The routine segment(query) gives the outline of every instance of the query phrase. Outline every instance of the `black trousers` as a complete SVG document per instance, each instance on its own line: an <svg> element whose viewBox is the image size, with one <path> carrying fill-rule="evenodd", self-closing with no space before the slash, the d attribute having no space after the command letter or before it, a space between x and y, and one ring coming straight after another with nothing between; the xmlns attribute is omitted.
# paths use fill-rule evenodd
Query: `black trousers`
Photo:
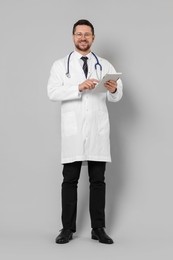
<svg viewBox="0 0 173 260"><path fill-rule="evenodd" d="M82 162L82 161L64 164L63 169L62 195L62 224L64 229L70 229L74 232L76 231L76 227L77 205L77 192L78 182L80 175ZM105 191L106 187L105 182L105 176L106 163L102 162L88 161L88 170L90 186L90 192L89 207L91 222L91 228L105 227Z"/></svg>

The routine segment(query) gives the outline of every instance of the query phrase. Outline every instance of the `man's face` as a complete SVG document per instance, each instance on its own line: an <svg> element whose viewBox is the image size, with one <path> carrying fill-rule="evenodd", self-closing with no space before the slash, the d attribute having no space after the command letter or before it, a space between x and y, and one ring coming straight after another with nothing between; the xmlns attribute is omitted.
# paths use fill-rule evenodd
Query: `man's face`
<svg viewBox="0 0 173 260"><path fill-rule="evenodd" d="M74 44L76 48L77 51L84 52L89 52L90 50L90 48L93 42L95 37L92 33L90 26L84 25L78 25L77 27L76 25L75 33L74 31L73 38Z"/></svg>

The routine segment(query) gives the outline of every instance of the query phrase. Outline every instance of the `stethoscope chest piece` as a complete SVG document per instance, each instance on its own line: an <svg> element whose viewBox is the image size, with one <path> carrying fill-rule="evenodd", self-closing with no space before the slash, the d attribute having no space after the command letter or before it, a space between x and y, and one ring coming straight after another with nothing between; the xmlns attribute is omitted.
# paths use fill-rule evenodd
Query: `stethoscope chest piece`
<svg viewBox="0 0 173 260"><path fill-rule="evenodd" d="M70 74L66 72L66 76L69 78L71 78Z"/></svg>

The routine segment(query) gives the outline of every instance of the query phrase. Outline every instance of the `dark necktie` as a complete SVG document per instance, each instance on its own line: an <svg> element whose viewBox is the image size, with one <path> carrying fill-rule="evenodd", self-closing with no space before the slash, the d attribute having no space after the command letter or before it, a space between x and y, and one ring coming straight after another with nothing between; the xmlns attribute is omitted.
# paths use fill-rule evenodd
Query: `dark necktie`
<svg viewBox="0 0 173 260"><path fill-rule="evenodd" d="M88 72L88 68L87 61L88 57L83 57L85 56L81 57L81 59L82 59L84 63L83 64L83 70L85 74L86 79L87 77Z"/></svg>

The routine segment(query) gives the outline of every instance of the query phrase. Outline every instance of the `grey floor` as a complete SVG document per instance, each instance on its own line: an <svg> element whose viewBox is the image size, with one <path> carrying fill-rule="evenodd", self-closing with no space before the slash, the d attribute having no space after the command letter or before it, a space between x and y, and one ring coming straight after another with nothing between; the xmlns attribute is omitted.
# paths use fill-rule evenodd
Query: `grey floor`
<svg viewBox="0 0 173 260"><path fill-rule="evenodd" d="M161 236L152 234L144 235L137 231L132 234L126 232L122 229L116 234L111 234L115 241L114 245L108 245L102 244L90 238L90 231L81 233L75 233L73 240L70 243L62 245L58 245L54 243L54 239L57 235L56 232L52 232L44 230L24 230L22 231L13 229L13 230L6 232L1 232L0 239L0 259L7 260L14 259L23 260L34 259L49 260L60 259L61 256L64 259L76 259L74 260L83 259L113 259L124 260L131 259L135 260L152 259L172 259L173 255L173 251L172 247L173 243L173 238L168 236Z"/></svg>

